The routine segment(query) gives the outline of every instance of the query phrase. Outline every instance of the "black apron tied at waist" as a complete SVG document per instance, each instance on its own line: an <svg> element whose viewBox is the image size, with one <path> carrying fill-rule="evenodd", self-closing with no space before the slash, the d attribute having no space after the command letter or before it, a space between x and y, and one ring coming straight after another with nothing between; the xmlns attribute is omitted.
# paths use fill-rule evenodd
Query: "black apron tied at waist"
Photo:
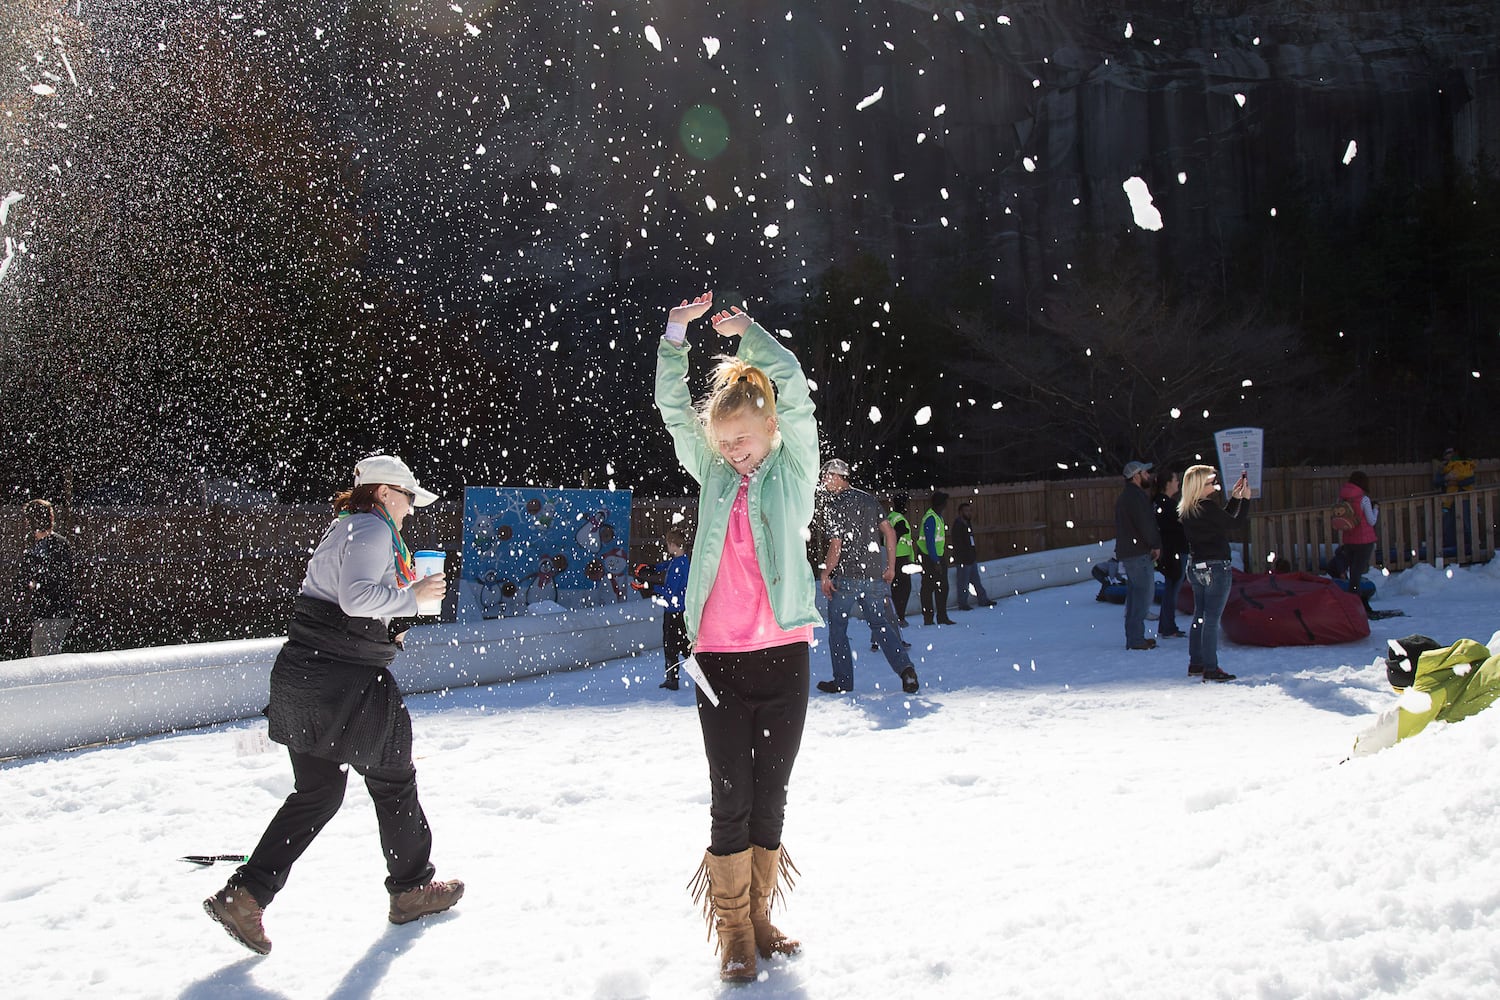
<svg viewBox="0 0 1500 1000"><path fill-rule="evenodd" d="M305 596L297 596L286 643L279 653L271 674L270 701L266 709L270 738L295 750L343 763L380 767L407 767L411 766L412 726L395 679L388 668L398 652L382 620L347 616L335 603Z"/></svg>
<svg viewBox="0 0 1500 1000"><path fill-rule="evenodd" d="M293 615L288 632L289 641L305 646L316 655L364 665L388 666L394 660L398 647L391 641L388 627L382 619L350 617L335 603L299 594L294 603Z"/></svg>

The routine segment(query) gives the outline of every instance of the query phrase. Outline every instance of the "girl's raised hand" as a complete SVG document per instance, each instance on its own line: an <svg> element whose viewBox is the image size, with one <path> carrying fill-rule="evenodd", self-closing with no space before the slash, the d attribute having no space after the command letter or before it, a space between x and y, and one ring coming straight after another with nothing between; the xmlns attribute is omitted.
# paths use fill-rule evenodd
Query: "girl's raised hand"
<svg viewBox="0 0 1500 1000"><path fill-rule="evenodd" d="M731 307L730 311L722 311L711 318L712 325L719 334L729 337L742 335L752 322L752 318L737 307Z"/></svg>
<svg viewBox="0 0 1500 1000"><path fill-rule="evenodd" d="M690 301L685 299L679 306L672 308L669 312L669 322L686 324L704 315L712 306L712 292L708 291Z"/></svg>

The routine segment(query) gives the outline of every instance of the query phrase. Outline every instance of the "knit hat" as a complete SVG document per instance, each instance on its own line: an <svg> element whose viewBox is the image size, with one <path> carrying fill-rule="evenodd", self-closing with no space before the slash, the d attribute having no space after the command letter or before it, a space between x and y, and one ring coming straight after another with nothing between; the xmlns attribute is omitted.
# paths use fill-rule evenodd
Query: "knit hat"
<svg viewBox="0 0 1500 1000"><path fill-rule="evenodd" d="M1398 690L1403 690L1414 683L1418 660L1422 654L1443 647L1435 640L1422 634L1414 634L1403 638L1388 641L1388 653L1386 660L1388 681Z"/></svg>

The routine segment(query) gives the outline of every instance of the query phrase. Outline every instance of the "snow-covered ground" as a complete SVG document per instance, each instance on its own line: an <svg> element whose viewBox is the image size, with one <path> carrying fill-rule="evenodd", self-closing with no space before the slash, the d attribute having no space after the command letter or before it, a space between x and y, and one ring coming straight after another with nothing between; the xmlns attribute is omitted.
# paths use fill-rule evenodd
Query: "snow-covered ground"
<svg viewBox="0 0 1500 1000"><path fill-rule="evenodd" d="M789 807L785 844L804 874L776 922L805 944L801 956L762 963L762 981L739 990L721 987L705 928L684 890L706 844L708 787L691 692L659 691L659 654L511 685L411 697L424 804L435 830L439 876L464 878L469 893L454 911L399 928L388 924L374 819L359 781L266 917L274 953L259 959L228 938L199 908L231 868L194 869L178 856L248 850L291 785L281 748L258 752L260 725L242 723L4 764L0 817L9 875L0 891L5 997L53 998L685 998L735 995L815 1000L950 997L1292 998L1493 996L1500 966L1500 708L1341 765L1357 732L1395 699L1375 662L1386 639L1412 633L1487 641L1500 625L1500 563L1445 572L1422 567L1381 582L1376 607L1405 609L1358 644L1270 650L1228 645L1220 660L1242 679L1224 686L1187 680L1185 640L1148 652L1125 652L1119 606L1095 603L1093 582L1011 597L946 627L910 629L924 690L905 697L877 654L861 653L856 696L814 695ZM826 651L816 650L813 679L829 676Z"/></svg>

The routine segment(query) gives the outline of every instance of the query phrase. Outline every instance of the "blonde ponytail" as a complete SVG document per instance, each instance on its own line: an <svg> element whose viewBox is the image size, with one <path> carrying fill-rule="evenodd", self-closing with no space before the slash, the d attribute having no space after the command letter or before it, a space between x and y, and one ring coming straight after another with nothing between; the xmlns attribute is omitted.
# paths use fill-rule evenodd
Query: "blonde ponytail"
<svg viewBox="0 0 1500 1000"><path fill-rule="evenodd" d="M764 371L736 357L721 356L712 374L710 395L700 405L699 416L711 436L713 424L748 411L760 413L770 418L775 416L776 393L771 381Z"/></svg>

